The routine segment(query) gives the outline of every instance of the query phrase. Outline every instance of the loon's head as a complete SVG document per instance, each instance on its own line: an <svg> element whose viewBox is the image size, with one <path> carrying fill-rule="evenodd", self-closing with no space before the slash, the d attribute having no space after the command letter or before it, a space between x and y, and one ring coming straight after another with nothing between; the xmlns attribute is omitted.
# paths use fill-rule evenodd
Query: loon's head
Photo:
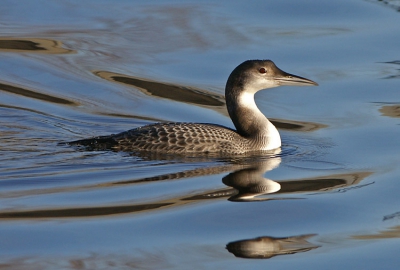
<svg viewBox="0 0 400 270"><path fill-rule="evenodd" d="M230 75L227 82L227 89L233 89L237 91L243 91L251 93L254 93L260 90L284 85L297 86L307 86L318 85L316 82L299 76L287 73L278 68L272 60L249 60L244 62L235 68Z"/></svg>

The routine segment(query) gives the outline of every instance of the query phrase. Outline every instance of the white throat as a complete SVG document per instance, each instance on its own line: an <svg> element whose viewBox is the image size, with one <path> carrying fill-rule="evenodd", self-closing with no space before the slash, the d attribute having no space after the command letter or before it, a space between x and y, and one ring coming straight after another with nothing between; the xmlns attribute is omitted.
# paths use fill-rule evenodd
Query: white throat
<svg viewBox="0 0 400 270"><path fill-rule="evenodd" d="M252 122L260 128L259 134L256 134L257 137L262 139L263 142L260 150L270 150L278 148L281 146L281 140L280 135L278 131L275 126L271 123L259 109L256 104L254 98L254 93L245 92L240 94L238 98L238 105L243 108L245 108L251 112L251 118L246 121Z"/></svg>

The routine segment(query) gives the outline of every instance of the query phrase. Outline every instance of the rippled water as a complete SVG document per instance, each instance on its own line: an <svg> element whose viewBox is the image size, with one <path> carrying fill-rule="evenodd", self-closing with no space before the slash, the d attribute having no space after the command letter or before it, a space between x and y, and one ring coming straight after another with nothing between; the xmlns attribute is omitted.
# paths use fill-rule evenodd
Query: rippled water
<svg viewBox="0 0 400 270"><path fill-rule="evenodd" d="M3 1L0 19L0 264L2 269L280 269L299 268L334 269L342 268L395 269L399 262L400 230L399 118L400 114L399 74L400 17L398 1L255 1L251 2L143 1L44 1ZM257 94L257 105L279 128L283 139L282 151L273 155L229 158L161 156L136 156L128 153L100 151L92 152L58 145L62 142L118 132L149 123L164 121L210 122L231 127L223 96L225 81L232 69L245 59L270 58L283 70L317 81L321 86L305 88L280 87Z"/></svg>

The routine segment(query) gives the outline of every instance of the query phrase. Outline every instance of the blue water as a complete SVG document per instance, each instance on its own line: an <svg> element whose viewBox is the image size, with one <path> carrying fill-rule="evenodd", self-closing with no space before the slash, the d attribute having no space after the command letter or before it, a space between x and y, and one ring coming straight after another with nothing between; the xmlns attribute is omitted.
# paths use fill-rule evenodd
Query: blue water
<svg viewBox="0 0 400 270"><path fill-rule="evenodd" d="M303 268L324 269L397 269L400 242L399 169L400 142L398 138L400 119L399 71L400 17L398 1L239 1L200 2L194 1L43 1L3 1L0 20L0 266L4 269L283 269ZM225 108L223 96L226 79L235 66L248 59L272 59L282 70L317 81L319 87L280 87L258 93L255 100L262 112L275 122L283 138L282 152L275 155L229 158L203 157L187 158L175 156L155 157L108 151L91 152L57 144L66 141L119 132L149 123L164 121L208 122L233 127Z"/></svg>

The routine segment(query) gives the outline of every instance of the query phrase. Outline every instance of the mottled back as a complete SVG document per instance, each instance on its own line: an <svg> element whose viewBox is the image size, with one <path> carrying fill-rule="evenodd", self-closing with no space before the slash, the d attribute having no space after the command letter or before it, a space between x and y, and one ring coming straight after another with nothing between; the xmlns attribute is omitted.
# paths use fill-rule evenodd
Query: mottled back
<svg viewBox="0 0 400 270"><path fill-rule="evenodd" d="M160 123L143 126L120 133L107 136L102 136L70 142L67 144L72 145L83 146L89 150L110 150L136 152L146 151L157 153L176 153L180 154L191 153L205 154L209 153L226 154L242 154L252 150L249 140L241 136L233 130L222 126L213 124L191 123L173 123Z"/></svg>

